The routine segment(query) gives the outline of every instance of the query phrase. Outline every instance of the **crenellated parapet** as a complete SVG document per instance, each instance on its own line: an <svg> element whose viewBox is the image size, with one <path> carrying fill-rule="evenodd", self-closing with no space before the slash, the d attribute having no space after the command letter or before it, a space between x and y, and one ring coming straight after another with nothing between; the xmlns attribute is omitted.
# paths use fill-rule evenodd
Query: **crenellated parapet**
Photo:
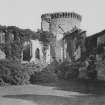
<svg viewBox="0 0 105 105"><path fill-rule="evenodd" d="M50 13L42 14L41 19L42 19L41 24L41 29L44 31L49 31L55 35L55 36L59 34L66 33L64 32L69 32L75 27L79 28L80 26L80 22L81 24L82 19L81 15L78 14L74 12L58 12L54 13Z"/></svg>
<svg viewBox="0 0 105 105"><path fill-rule="evenodd" d="M80 21L82 20L82 17L78 14L74 12L59 12L57 13L52 13L42 14L42 17L41 15L42 20L46 18L52 19L61 18L73 18L74 20L74 18Z"/></svg>

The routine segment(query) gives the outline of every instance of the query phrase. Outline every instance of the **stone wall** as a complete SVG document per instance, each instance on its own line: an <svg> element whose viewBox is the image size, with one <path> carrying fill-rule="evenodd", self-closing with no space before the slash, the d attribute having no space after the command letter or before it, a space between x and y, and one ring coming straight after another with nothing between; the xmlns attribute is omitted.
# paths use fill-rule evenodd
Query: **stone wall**
<svg viewBox="0 0 105 105"><path fill-rule="evenodd" d="M50 62L50 46L47 46L47 49L46 46L44 46L39 40L31 40L31 53L32 57L30 61L30 62L39 63L45 64L45 63L49 64ZM37 57L37 53L38 54L39 57ZM37 52L37 51L38 51L39 52Z"/></svg>

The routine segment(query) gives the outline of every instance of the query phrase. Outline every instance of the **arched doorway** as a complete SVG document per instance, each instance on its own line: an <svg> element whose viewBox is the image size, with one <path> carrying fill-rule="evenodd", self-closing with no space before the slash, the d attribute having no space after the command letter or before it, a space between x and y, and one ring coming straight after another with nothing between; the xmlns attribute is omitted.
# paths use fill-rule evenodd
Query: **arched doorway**
<svg viewBox="0 0 105 105"><path fill-rule="evenodd" d="M31 48L30 42L26 42L24 46L23 55L23 61L30 61L31 57L32 57L30 53L31 51L30 46Z"/></svg>
<svg viewBox="0 0 105 105"><path fill-rule="evenodd" d="M35 58L40 59L40 51L38 47L35 52Z"/></svg>

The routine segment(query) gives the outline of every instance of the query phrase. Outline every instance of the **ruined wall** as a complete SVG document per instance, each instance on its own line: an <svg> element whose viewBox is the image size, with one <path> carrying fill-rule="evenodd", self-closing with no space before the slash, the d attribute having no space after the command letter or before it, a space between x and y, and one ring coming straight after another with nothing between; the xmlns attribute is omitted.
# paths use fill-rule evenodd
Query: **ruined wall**
<svg viewBox="0 0 105 105"><path fill-rule="evenodd" d="M6 57L5 53L3 51L2 52L0 48L0 60L7 58Z"/></svg>
<svg viewBox="0 0 105 105"><path fill-rule="evenodd" d="M45 63L49 64L50 62L50 48L48 45L46 49L46 45L45 47L39 40L31 40L31 55L32 57L30 61L31 62L45 64Z"/></svg>
<svg viewBox="0 0 105 105"><path fill-rule="evenodd" d="M40 40L31 40L31 46L32 44L31 48L32 52L31 50L32 56L32 57L30 61L31 62L37 62L38 60L38 58L36 58L36 49L39 49L39 53L40 59L41 60L43 56L42 50L42 46L40 42L38 41Z"/></svg>
<svg viewBox="0 0 105 105"><path fill-rule="evenodd" d="M103 34L103 35L97 38L97 46L101 44L104 44L105 42L105 34Z"/></svg>
<svg viewBox="0 0 105 105"><path fill-rule="evenodd" d="M96 55L97 62L98 61L99 61L103 59L104 58L103 53L104 55L105 40L105 30L102 31L97 33L86 38L86 51L88 56L92 55Z"/></svg>
<svg viewBox="0 0 105 105"><path fill-rule="evenodd" d="M96 56L97 61L104 60L105 58L105 34L103 34L103 35L98 37L97 40L97 51L98 49Z"/></svg>
<svg viewBox="0 0 105 105"><path fill-rule="evenodd" d="M0 34L0 45L4 44L5 42L5 33L1 31ZM0 60L7 58L6 57L5 53L0 49Z"/></svg>

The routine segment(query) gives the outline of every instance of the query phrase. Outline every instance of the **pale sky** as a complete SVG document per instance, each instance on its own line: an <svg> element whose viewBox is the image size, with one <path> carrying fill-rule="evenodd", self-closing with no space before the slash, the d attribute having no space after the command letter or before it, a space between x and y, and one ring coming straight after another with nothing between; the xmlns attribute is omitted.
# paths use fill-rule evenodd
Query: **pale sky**
<svg viewBox="0 0 105 105"><path fill-rule="evenodd" d="M105 0L0 0L0 24L3 25L10 25L17 26L21 28L29 28L35 31L38 29L40 29L41 21L41 14L45 13L56 12L63 12L67 11L68 12L75 12L81 15L82 15L82 19L81 26L82 29L87 31L87 35L90 35L100 31L104 29L105 29Z"/></svg>

